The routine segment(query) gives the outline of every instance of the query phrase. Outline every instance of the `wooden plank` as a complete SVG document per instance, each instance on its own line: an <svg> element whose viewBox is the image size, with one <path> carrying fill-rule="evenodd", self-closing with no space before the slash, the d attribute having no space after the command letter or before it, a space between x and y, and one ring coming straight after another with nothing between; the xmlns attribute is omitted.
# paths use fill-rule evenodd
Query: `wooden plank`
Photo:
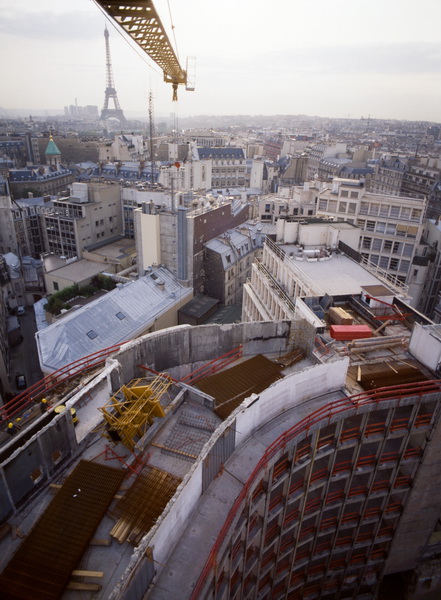
<svg viewBox="0 0 441 600"><path fill-rule="evenodd" d="M88 577L92 577L103 578L104 576L104 572L100 571L95 571L83 570L79 569L81 570L76 570L72 571L72 576Z"/></svg>
<svg viewBox="0 0 441 600"><path fill-rule="evenodd" d="M80 591L86 591L97 592L101 590L102 588L101 584L73 582L72 581L68 583L67 588L68 589Z"/></svg>
<svg viewBox="0 0 441 600"><path fill-rule="evenodd" d="M110 546L112 542L112 541L110 538L106 539L108 538L102 539L94 538L90 541L89 545L96 546Z"/></svg>

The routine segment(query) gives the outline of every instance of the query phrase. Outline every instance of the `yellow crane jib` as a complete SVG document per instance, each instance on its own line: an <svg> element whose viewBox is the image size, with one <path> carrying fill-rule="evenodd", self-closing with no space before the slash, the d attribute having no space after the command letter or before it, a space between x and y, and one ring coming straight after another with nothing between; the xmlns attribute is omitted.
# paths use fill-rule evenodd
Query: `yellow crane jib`
<svg viewBox="0 0 441 600"><path fill-rule="evenodd" d="M187 73L181 67L155 8L151 0L127 0L123 2L116 0L94 0L98 5L132 38L163 71L164 81L173 85L173 101L177 101L177 93L178 85L187 83Z"/></svg>

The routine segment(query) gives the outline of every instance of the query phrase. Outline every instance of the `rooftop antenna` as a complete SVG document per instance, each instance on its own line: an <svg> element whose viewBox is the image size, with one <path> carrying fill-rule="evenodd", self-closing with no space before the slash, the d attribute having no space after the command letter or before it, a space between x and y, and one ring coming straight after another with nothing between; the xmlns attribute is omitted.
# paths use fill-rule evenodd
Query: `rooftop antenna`
<svg viewBox="0 0 441 600"><path fill-rule="evenodd" d="M149 141L150 151L151 173L151 179L152 185L154 182L154 169L155 147L155 142L154 140L155 136L154 113L153 93L150 90L149 97Z"/></svg>

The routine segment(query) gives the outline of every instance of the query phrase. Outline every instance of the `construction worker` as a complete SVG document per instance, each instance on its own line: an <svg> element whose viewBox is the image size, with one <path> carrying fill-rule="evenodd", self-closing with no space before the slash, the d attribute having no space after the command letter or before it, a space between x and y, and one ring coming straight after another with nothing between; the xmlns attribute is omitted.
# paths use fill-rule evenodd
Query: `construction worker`
<svg viewBox="0 0 441 600"><path fill-rule="evenodd" d="M10 422L9 421L7 428L7 433L12 436L13 435L17 432L17 427L14 423Z"/></svg>
<svg viewBox="0 0 441 600"><path fill-rule="evenodd" d="M49 406L48 400L46 398L42 398L42 399L40 402L40 410L42 414L43 414L48 410Z"/></svg>

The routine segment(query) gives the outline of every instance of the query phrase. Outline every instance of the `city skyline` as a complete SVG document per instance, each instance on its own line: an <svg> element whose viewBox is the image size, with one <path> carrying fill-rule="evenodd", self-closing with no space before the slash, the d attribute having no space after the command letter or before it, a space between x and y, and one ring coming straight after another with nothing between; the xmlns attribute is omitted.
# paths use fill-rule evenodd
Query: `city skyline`
<svg viewBox="0 0 441 600"><path fill-rule="evenodd" d="M110 33L110 46L115 84L119 101L124 113L148 113L148 93L153 91L156 114L200 115L275 114L305 114L311 116L418 120L439 122L441 101L441 44L438 31L441 6L436 0L422 0L416 12L410 1L389 0L387 4L374 0L367 10L359 4L337 0L332 4L321 0L307 5L280 0L270 6L261 0L243 3L189 0L185 4L170 1L170 13L167 0L155 0L155 6L173 44L175 35L181 64L185 68L186 56L196 56L196 91L188 92L180 87L178 104L171 102L171 86L163 82L161 70L107 18L92 0L42 0L38 3L23 0L4 11L1 27L0 50L4 79L0 107L12 115L14 110L61 110L69 104L103 106L106 81L104 30L106 22Z"/></svg>

